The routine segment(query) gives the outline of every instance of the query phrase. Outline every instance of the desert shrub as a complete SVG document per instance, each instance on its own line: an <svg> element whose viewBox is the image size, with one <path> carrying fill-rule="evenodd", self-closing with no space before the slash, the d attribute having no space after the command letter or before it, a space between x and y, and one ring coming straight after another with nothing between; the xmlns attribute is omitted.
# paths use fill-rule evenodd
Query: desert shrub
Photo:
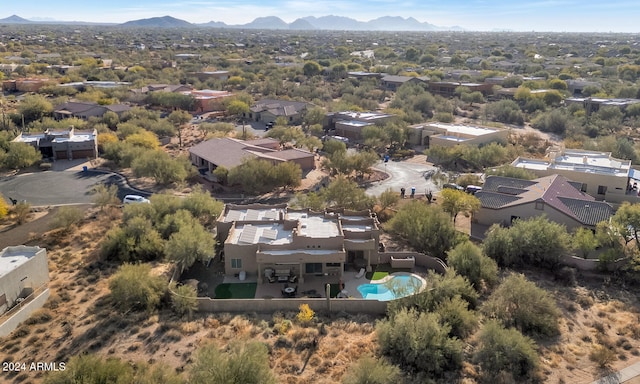
<svg viewBox="0 0 640 384"><path fill-rule="evenodd" d="M483 244L483 249L485 254L495 260L501 266L526 265L532 265L547 268L552 270L558 267L560 260L570 249L570 237L563 225L550 221L544 216L539 216L527 219L516 220L510 228L503 228L498 225L493 225L489 230Z"/></svg>
<svg viewBox="0 0 640 384"><path fill-rule="evenodd" d="M73 226L77 224L83 219L84 213L83 211L76 207L63 206L59 208L51 223L50 227L53 229L62 229L67 232L70 231Z"/></svg>
<svg viewBox="0 0 640 384"><path fill-rule="evenodd" d="M514 327L526 334L534 335L553 336L559 334L559 321L560 312L555 302L548 292L538 287L534 283L529 281L521 274L513 274L508 276L493 293L481 309L489 317L497 319L506 327Z"/></svg>
<svg viewBox="0 0 640 384"><path fill-rule="evenodd" d="M420 313L416 311L403 309L390 319L378 322L376 329L379 341L381 352L398 364L414 371L426 373L435 376L443 376L446 372L458 370L462 364L462 349L463 345L461 341L450 337L451 327L447 324L442 324L440 316L435 313Z"/></svg>
<svg viewBox="0 0 640 384"><path fill-rule="evenodd" d="M370 356L364 356L357 361L347 372L342 381L343 384L390 384L400 382L401 378L401 372L399 368L382 358L377 358Z"/></svg>
<svg viewBox="0 0 640 384"><path fill-rule="evenodd" d="M467 241L457 245L457 246L448 252L447 263L452 267L461 275L467 278L477 291L484 285L492 286L498 281L498 270L496 262L483 254L482 249L469 241Z"/></svg>
<svg viewBox="0 0 640 384"><path fill-rule="evenodd" d="M431 270L426 278L427 284L426 288L418 294L410 296L390 302L388 306L388 312L391 316L405 308L414 308L421 312L430 312L435 311L440 304L455 297L459 297L468 303L471 308L475 308L478 297L478 293L474 289L466 278L456 274L454 270L450 269L443 275L438 274Z"/></svg>
<svg viewBox="0 0 640 384"><path fill-rule="evenodd" d="M160 304L160 300L165 290L165 285L160 277L151 274L151 267L147 264L123 264L109 282L109 286L114 304L125 311L134 309L144 309L150 311L154 309Z"/></svg>
<svg viewBox="0 0 640 384"><path fill-rule="evenodd" d="M437 306L435 311L440 317L442 322L451 326L450 336L454 336L462 339L471 334L477 328L478 320L474 311L469 310L469 303L457 296L453 297L453 298L444 300Z"/></svg>
<svg viewBox="0 0 640 384"><path fill-rule="evenodd" d="M498 377L503 373L508 373L518 382L532 377L538 365L538 358L535 342L514 329L505 329L501 325L494 321L489 321L483 328L480 333L479 340L480 344L474 355L474 360L481 366L483 377L488 380Z"/></svg>
<svg viewBox="0 0 640 384"><path fill-rule="evenodd" d="M15 216L16 223L19 225L26 223L28 219L31 212L31 205L27 203L22 202L13 206L12 210Z"/></svg>
<svg viewBox="0 0 640 384"><path fill-rule="evenodd" d="M308 324L313 320L315 316L315 312L310 308L308 304L301 304L299 307L299 311L296 317L299 323L304 325Z"/></svg>
<svg viewBox="0 0 640 384"><path fill-rule="evenodd" d="M234 343L224 352L214 345L208 345L201 348L197 351L195 360L190 371L190 384L207 384L211 383L222 384L269 384L277 382L269 366L268 348L264 344L256 342Z"/></svg>
<svg viewBox="0 0 640 384"><path fill-rule="evenodd" d="M616 352L602 345L595 345L589 354L589 359L593 362L597 364L600 369L604 369L610 366L616 359Z"/></svg>
<svg viewBox="0 0 640 384"><path fill-rule="evenodd" d="M189 317L198 309L197 294L196 289L189 285L182 285L177 287L171 297L172 305L173 310L177 313L182 316L186 315Z"/></svg>
<svg viewBox="0 0 640 384"><path fill-rule="evenodd" d="M461 238L455 229L451 220L450 216L439 208L434 206L415 201L401 207L394 217L389 222L389 227L393 233L407 240L413 248L420 252L424 252L435 257L444 257L447 251L459 243Z"/></svg>

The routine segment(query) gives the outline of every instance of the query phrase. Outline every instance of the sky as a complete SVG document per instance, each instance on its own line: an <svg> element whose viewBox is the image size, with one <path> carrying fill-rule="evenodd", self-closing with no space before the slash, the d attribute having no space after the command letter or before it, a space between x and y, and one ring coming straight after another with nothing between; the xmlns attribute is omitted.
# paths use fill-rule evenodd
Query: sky
<svg viewBox="0 0 640 384"><path fill-rule="evenodd" d="M640 1L636 0L435 0L372 0L368 1L350 0L185 0L115 0L103 1L67 0L63 2L48 0L24 0L20 1L8 1L0 7L0 19L14 14L30 20L49 20L121 23L132 20L169 15L193 23L205 23L211 21L222 21L229 25L244 24L262 16L276 16L289 23L300 17L333 15L349 17L361 21L366 21L385 16L413 17L419 21L445 27L458 26L468 30L487 31L498 30L576 32L623 32L640 33Z"/></svg>

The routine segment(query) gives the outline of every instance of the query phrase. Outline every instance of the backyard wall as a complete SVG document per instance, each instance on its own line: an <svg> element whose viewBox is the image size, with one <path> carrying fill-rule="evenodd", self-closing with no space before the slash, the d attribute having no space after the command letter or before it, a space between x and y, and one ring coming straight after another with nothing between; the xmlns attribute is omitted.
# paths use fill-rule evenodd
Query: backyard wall
<svg viewBox="0 0 640 384"><path fill-rule="evenodd" d="M385 315L388 303L375 300L357 299L350 298L346 299L330 299L330 312L326 298L314 298L258 299L226 300L198 297L198 310L201 312L218 312L241 313L253 312L260 313L272 313L276 311L299 311L300 304L308 304L310 308L316 312L325 313L329 313L344 312L354 314L364 313L374 315Z"/></svg>
<svg viewBox="0 0 640 384"><path fill-rule="evenodd" d="M413 257L415 260L415 265L427 268L433 270L438 273L445 274L447 266L441 259L433 257L423 254L415 252L386 252L384 253L379 253L379 264L384 264L386 263L391 264L391 257L398 258L404 258Z"/></svg>
<svg viewBox="0 0 640 384"><path fill-rule="evenodd" d="M577 256L567 255L562 258L561 261L562 264L584 271L592 271L599 270L600 266L600 261L597 259L586 259ZM611 262L607 266L607 271L615 271L627 264L629 258L622 258Z"/></svg>

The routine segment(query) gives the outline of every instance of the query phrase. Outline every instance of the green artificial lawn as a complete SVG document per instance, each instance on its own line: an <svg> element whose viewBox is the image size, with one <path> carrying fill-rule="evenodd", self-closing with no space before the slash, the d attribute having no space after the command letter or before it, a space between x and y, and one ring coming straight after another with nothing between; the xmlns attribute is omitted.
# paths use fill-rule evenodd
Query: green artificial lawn
<svg viewBox="0 0 640 384"><path fill-rule="evenodd" d="M218 285L215 290L215 299L251 299L255 298L255 294L257 286L257 283L224 283Z"/></svg>
<svg viewBox="0 0 640 384"><path fill-rule="evenodd" d="M374 272L371 278L371 280L379 280L389 275L389 272L383 271L378 271Z"/></svg>

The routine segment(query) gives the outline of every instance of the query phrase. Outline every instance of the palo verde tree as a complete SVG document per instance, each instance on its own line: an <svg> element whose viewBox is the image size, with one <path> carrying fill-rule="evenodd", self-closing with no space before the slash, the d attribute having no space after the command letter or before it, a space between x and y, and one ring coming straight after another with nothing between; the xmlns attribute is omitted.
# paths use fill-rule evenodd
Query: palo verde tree
<svg viewBox="0 0 640 384"><path fill-rule="evenodd" d="M465 214L465 216L469 216L480 208L480 203L479 199L472 195L462 191L451 189L443 189L440 194L441 202L441 206L443 210L451 215L454 224L459 213Z"/></svg>

